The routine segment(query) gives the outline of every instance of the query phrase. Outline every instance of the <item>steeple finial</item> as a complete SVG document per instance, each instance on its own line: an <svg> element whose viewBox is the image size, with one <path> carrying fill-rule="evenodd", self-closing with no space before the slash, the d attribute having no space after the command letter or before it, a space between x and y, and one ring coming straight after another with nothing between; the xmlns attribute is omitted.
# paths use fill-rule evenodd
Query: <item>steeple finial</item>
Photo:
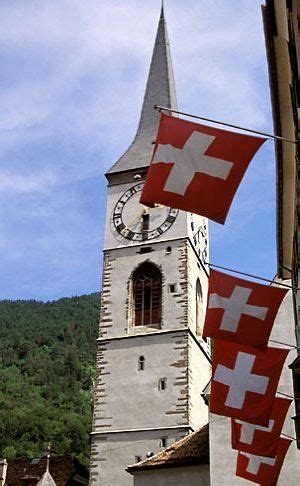
<svg viewBox="0 0 300 486"><path fill-rule="evenodd" d="M164 19L164 0L162 0L161 5L161 12L160 19Z"/></svg>
<svg viewBox="0 0 300 486"><path fill-rule="evenodd" d="M159 114L154 108L155 105L163 106L177 110L177 102L174 77L172 66L171 56L164 10L164 1L162 0L161 9L153 52L140 119L136 135L133 142L125 153L108 172L107 175L114 173L146 167L149 165L153 148L153 143L155 139L159 120Z"/></svg>
<svg viewBox="0 0 300 486"><path fill-rule="evenodd" d="M56 486L56 484L51 475L49 471L50 460L51 456L51 442L49 442L47 449L47 450L46 470L44 474L37 484L37 486Z"/></svg>
<svg viewBox="0 0 300 486"><path fill-rule="evenodd" d="M49 468L51 455L51 444L52 446L51 442L48 443L47 452L47 458L46 467L46 471L49 472Z"/></svg>

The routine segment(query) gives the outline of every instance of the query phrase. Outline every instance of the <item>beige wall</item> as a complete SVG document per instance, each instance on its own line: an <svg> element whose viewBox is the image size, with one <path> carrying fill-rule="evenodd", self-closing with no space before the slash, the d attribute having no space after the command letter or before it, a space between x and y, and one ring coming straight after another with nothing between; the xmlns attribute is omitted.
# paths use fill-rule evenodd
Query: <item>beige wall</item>
<svg viewBox="0 0 300 486"><path fill-rule="evenodd" d="M210 440L211 482L212 486L237 486L251 484L246 480L235 476L237 452L231 449L231 427L229 418L219 416L211 414L210 419ZM290 343L295 345L295 341L292 298L291 292L289 292L279 310L270 339ZM300 468L300 452L296 447L295 442L293 442L289 450L281 472L278 484L280 486L299 486ZM289 395L293 395L292 376L288 366L296 357L296 351L291 351L288 355L280 381L278 390ZM295 414L294 409L294 404L291 404L286 421L284 425L283 432L290 436L295 437L294 424L291 418ZM276 347L276 344L270 342L269 346Z"/></svg>
<svg viewBox="0 0 300 486"><path fill-rule="evenodd" d="M105 372L100 375L95 397L94 414L94 430L99 432L105 430L122 430L157 427L167 427L179 425L188 425L187 355L188 351L187 332L182 332L133 337L121 340L109 341L101 345L101 351L103 356L102 365ZM138 360L141 355L145 357L145 368L142 372L138 370ZM159 390L158 383L160 378L166 378L166 387L164 391Z"/></svg>
<svg viewBox="0 0 300 486"><path fill-rule="evenodd" d="M209 473L209 465L204 465L202 466L185 466L187 467L161 469L150 471L142 471L138 473L134 473L134 486L210 486ZM218 485L221 486L222 482Z"/></svg>
<svg viewBox="0 0 300 486"><path fill-rule="evenodd" d="M148 452L152 452L156 453L162 451L161 444L161 438L165 437L169 446L186 435L186 431L182 429L169 429L164 430L153 430L134 432L115 433L92 436L92 456L98 459L91 462L91 470L90 485L97 486L133 486L134 478L126 470L127 466L136 463L136 456L140 456L145 459Z"/></svg>
<svg viewBox="0 0 300 486"><path fill-rule="evenodd" d="M100 334L97 357L97 377L94 395L94 407L91 464L91 486L133 485L133 478L124 469L135 461L135 456L141 456L144 460L148 451L156 453L160 451L160 438L168 437L168 445L208 422L208 410L201 397L201 393L209 378L210 368L209 362L187 329L196 332L195 311L196 279L200 278L205 302L207 290L207 278L192 249L193 237L200 225L207 224L205 218L195 216L192 227L189 213L180 212L172 227L158 238L139 245L118 236L113 228L111 215L116 202L126 189L134 183L109 186L108 198L101 309ZM162 320L160 329L149 326L134 327L132 317L132 272L144 261L149 261L158 266L162 274ZM208 237L206 232L195 246L196 252L201 251ZM158 389L158 381L162 378L168 379L165 392ZM141 355L145 358L145 371L138 371L138 360ZM151 247L151 252L143 254L139 251L144 246ZM176 284L176 291L171 293L168 284ZM172 251L166 251L170 245ZM206 346L202 339L200 344Z"/></svg>

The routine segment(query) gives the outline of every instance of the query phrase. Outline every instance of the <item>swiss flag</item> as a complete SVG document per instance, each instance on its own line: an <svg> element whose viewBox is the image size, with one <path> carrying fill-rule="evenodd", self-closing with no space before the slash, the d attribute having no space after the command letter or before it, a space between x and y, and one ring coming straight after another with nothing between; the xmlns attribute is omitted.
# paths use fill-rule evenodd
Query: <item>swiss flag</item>
<svg viewBox="0 0 300 486"><path fill-rule="evenodd" d="M210 411L216 414L230 417L252 423L265 426L269 424L270 415L278 383L284 363L289 351L281 348L268 348L263 352L248 346L219 340L215 340L213 360L210 405Z"/></svg>
<svg viewBox="0 0 300 486"><path fill-rule="evenodd" d="M280 438L277 449L276 456L275 458L264 457L251 454L244 452L239 452L237 460L237 464L236 475L251 481L262 486L276 486L283 463L285 456L292 441L284 438Z"/></svg>
<svg viewBox="0 0 300 486"><path fill-rule="evenodd" d="M272 457L276 457L276 454L278 443L287 412L292 400L283 398L275 397L268 424L267 426L262 426L241 421L236 419L232 419L232 447L237 450L246 452L260 456Z"/></svg>
<svg viewBox="0 0 300 486"><path fill-rule="evenodd" d="M209 281L209 291L203 336L216 338L260 348L266 348L274 321L281 303L288 290L268 285L264 285L238 278L232 276L215 270L211 270Z"/></svg>
<svg viewBox="0 0 300 486"><path fill-rule="evenodd" d="M174 117L162 114L151 164L147 176L142 193L140 202L145 205L152 206L157 203L195 213L205 216L220 223L224 223L235 193L250 162L256 152L266 139L218 129L190 122Z"/></svg>

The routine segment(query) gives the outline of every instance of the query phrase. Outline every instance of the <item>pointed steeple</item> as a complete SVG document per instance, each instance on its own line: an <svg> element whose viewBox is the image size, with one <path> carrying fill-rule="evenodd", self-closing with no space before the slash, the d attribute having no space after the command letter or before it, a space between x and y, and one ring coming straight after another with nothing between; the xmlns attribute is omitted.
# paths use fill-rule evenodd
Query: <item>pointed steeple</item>
<svg viewBox="0 0 300 486"><path fill-rule="evenodd" d="M108 172L109 174L147 167L149 165L158 125L159 115L157 111L153 109L155 104L177 109L177 102L174 77L172 66L171 56L166 24L164 10L164 4L162 1L161 11L150 68L138 129L135 137L132 143L128 149L124 154L113 166Z"/></svg>

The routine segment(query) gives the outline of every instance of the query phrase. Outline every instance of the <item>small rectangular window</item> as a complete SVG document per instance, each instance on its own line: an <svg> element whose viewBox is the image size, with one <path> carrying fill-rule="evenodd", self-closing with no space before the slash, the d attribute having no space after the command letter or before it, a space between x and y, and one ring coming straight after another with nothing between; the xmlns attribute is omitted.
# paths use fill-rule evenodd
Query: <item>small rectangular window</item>
<svg viewBox="0 0 300 486"><path fill-rule="evenodd" d="M164 391L166 389L167 383L165 382L167 382L166 378L161 378L163 379L160 379L158 383L158 387L159 391Z"/></svg>
<svg viewBox="0 0 300 486"><path fill-rule="evenodd" d="M169 283L168 288L169 293L175 293L176 291L176 284L170 284Z"/></svg>
<svg viewBox="0 0 300 486"><path fill-rule="evenodd" d="M162 437L160 440L160 448L166 448L167 446L167 439L166 437Z"/></svg>

